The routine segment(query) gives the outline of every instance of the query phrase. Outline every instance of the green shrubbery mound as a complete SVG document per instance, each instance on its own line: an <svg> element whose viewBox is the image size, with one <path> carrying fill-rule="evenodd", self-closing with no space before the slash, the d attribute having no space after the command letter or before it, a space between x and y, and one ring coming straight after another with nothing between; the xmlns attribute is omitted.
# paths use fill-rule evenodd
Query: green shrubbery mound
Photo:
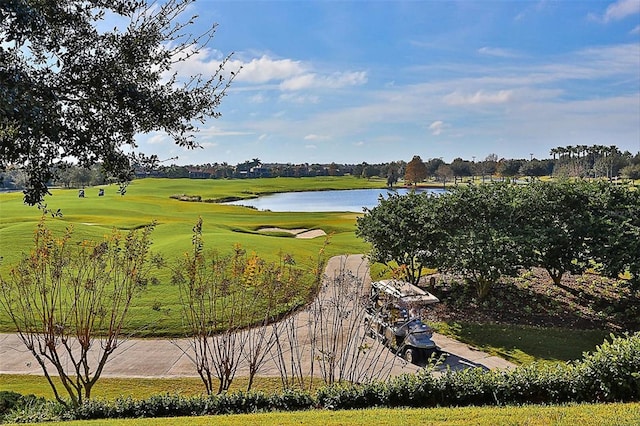
<svg viewBox="0 0 640 426"><path fill-rule="evenodd" d="M428 368L415 375L403 375L384 382L376 381L365 384L337 384L323 387L314 394L306 391L290 390L275 394L267 394L260 392L241 392L209 396L187 397L176 395L157 395L144 400L120 399L113 401L91 400L75 410L63 410L60 404L49 402L43 403L19 404L5 415L3 420L13 422L64 419L126 418L231 414L277 411L296 411L316 408L331 409L357 409L379 407L418 407L577 403L624 402L640 401L640 332L622 337L611 336L611 341L606 341L592 353L586 353L581 361L555 364L536 363L506 371L475 369L448 371L435 376ZM20 398L16 394L6 392L3 401L13 401Z"/></svg>

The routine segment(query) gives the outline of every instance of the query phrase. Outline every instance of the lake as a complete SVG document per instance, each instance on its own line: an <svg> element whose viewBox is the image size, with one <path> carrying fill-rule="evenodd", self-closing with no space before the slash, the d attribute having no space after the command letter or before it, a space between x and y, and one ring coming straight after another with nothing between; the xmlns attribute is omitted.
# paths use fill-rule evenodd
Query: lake
<svg viewBox="0 0 640 426"><path fill-rule="evenodd" d="M362 213L364 207L371 208L377 206L380 195L386 198L391 194L395 193L403 195L409 191L405 187L392 191L385 189L364 189L296 192L280 193L261 196L256 198L225 203L235 205L253 207L259 210L267 210L277 212L353 212ZM419 191L439 194L445 191L441 189L434 189L428 188Z"/></svg>

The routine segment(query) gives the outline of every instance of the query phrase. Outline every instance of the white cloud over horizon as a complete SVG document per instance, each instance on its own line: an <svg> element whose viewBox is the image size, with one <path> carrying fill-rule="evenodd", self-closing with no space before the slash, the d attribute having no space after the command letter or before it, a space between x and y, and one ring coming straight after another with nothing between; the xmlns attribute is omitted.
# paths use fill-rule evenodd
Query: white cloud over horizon
<svg viewBox="0 0 640 426"><path fill-rule="evenodd" d="M550 147L579 140L620 145L623 150L640 151L640 25L630 25L629 16L636 16L640 4L622 0L608 4L592 2L503 2L489 7L481 3L461 2L451 9L437 2L388 3L385 11L375 3L324 2L310 1L305 4L271 2L254 4L256 10L247 11L235 3L223 1L211 7L223 9L221 15L238 20L225 27L223 21L218 32L230 31L229 44L206 49L181 65L180 74L207 73L218 69L225 45L235 52L225 72L243 67L221 105L222 118L212 123L207 122L196 137L218 145L193 157L238 162L257 157L269 162L352 162L409 159L416 153L426 158L483 157L494 152L501 156L545 157ZM151 134L147 142L155 149L170 145L170 140ZM335 30L334 16L349 17L350 26ZM259 24L276 15L281 25L263 28ZM298 17L306 11L314 11L315 21ZM424 16L434 17L430 25L424 25Z"/></svg>

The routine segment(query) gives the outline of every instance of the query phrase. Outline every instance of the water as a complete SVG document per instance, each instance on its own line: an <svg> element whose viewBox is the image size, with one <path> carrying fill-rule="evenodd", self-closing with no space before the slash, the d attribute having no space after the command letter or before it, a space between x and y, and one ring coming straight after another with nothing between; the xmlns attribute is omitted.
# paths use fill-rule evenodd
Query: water
<svg viewBox="0 0 640 426"><path fill-rule="evenodd" d="M376 206L381 195L385 198L394 193L403 195L407 193L407 189L402 188L392 191L384 189L365 189L297 192L281 193L262 196L252 199L230 202L225 204L248 206L261 210L267 210L277 212L353 212L362 213L364 207L371 208ZM422 190L431 193L443 193L443 189L428 189Z"/></svg>

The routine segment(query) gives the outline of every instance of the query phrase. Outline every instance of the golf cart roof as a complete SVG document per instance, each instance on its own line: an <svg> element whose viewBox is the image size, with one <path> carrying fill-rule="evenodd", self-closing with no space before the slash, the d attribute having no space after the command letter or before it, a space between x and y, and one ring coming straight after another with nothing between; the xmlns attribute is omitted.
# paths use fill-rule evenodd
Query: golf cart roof
<svg viewBox="0 0 640 426"><path fill-rule="evenodd" d="M381 291L406 303L415 303L425 305L439 302L438 298L430 293L408 282L390 279L372 282L372 287Z"/></svg>

